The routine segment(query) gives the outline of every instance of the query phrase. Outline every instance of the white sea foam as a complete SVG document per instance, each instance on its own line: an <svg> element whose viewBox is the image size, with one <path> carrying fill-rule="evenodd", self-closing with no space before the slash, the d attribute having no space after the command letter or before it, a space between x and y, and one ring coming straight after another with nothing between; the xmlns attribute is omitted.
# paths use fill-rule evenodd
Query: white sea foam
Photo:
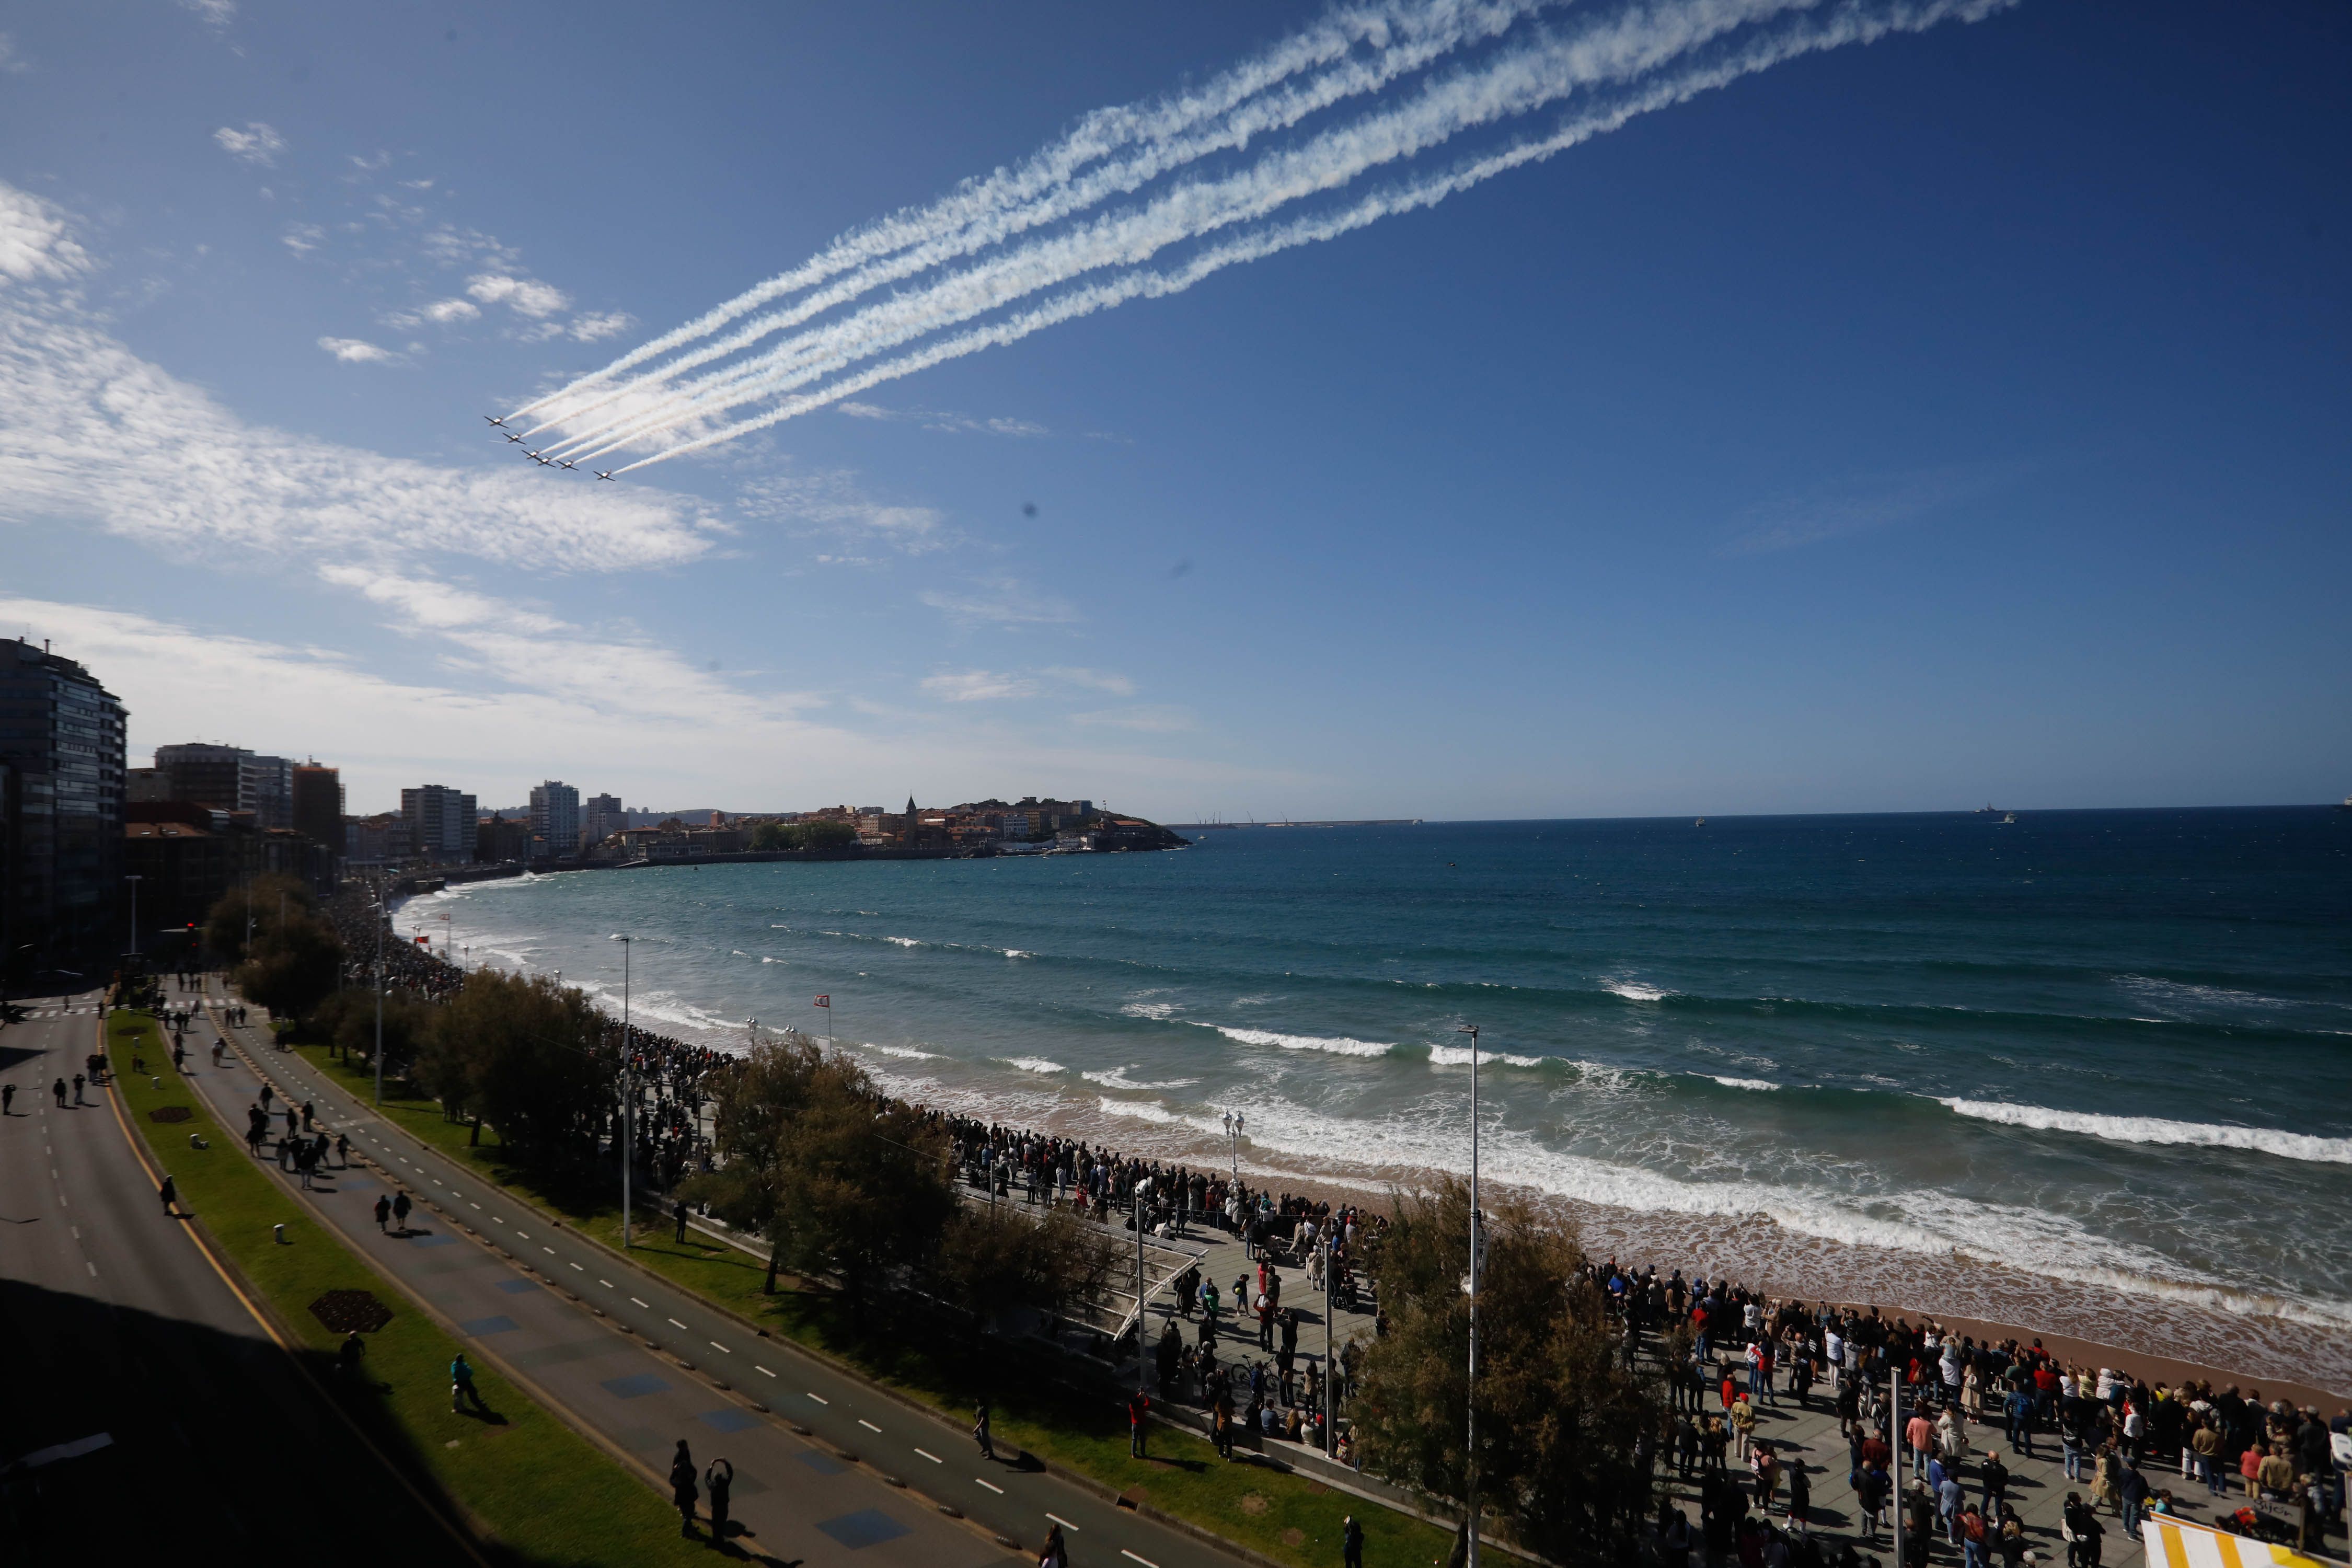
<svg viewBox="0 0 2352 1568"><path fill-rule="evenodd" d="M2117 1142L2192 1146L2252 1151L2292 1160L2332 1163L2352 1163L2352 1139L2301 1134L2276 1129L2069 1111L2005 1102L1939 1098L1939 1102L1958 1114L1996 1123L2086 1135Z"/></svg>
<svg viewBox="0 0 2352 1568"><path fill-rule="evenodd" d="M1043 1074L1061 1073L1066 1070L1062 1065L1045 1058L1025 1057L996 1059L1025 1072Z"/></svg>
<svg viewBox="0 0 2352 1568"><path fill-rule="evenodd" d="M1205 1132L1221 1131L1220 1126L1203 1118L1184 1115L1155 1101L1118 1100L1108 1097L1098 1097L1098 1108L1106 1114L1140 1120L1169 1126L1181 1126Z"/></svg>
<svg viewBox="0 0 2352 1568"><path fill-rule="evenodd" d="M1200 1081L1193 1078L1155 1081L1129 1079L1125 1068L1116 1068L1105 1070L1082 1072L1081 1077L1087 1080L1109 1088L1143 1091L1189 1087Z"/></svg>
<svg viewBox="0 0 2352 1568"><path fill-rule="evenodd" d="M1032 952L1009 948L1003 950L1003 956L1009 959L1021 959L1033 958L1036 955Z"/></svg>
<svg viewBox="0 0 2352 1568"><path fill-rule="evenodd" d="M1780 1084L1768 1080L1716 1075L1704 1075L1711 1078L1713 1081L1722 1086L1738 1089L1759 1091L1774 1091L1783 1088Z"/></svg>
<svg viewBox="0 0 2352 1568"><path fill-rule="evenodd" d="M1505 1053L1481 1047L1478 1055L1482 1065L1504 1065L1528 1068L1541 1068L1549 1058ZM1433 1067L1468 1065L1472 1058L1469 1047L1432 1044L1428 1048L1430 1064Z"/></svg>
<svg viewBox="0 0 2352 1568"><path fill-rule="evenodd" d="M928 945L916 939L887 935L879 940L908 949Z"/></svg>
<svg viewBox="0 0 2352 1568"><path fill-rule="evenodd" d="M1370 1042L1352 1038L1287 1035L1270 1031L1203 1024L1240 1044L1278 1047L1285 1049L1321 1051L1348 1057L1372 1058L1385 1056L1396 1047L1391 1043Z"/></svg>
<svg viewBox="0 0 2352 1568"><path fill-rule="evenodd" d="M1659 1002L1675 994L1669 990L1619 977L1602 977L1601 984L1604 989L1627 1000L1641 1002Z"/></svg>
<svg viewBox="0 0 2352 1568"><path fill-rule="evenodd" d="M1125 1004L1118 1011L1125 1016L1154 1020L1164 1020L1181 1009L1177 1003L1137 1001Z"/></svg>
<svg viewBox="0 0 2352 1568"><path fill-rule="evenodd" d="M887 1056L907 1059L940 1059L938 1054L906 1046L865 1042L860 1044L862 1048L870 1050Z"/></svg>

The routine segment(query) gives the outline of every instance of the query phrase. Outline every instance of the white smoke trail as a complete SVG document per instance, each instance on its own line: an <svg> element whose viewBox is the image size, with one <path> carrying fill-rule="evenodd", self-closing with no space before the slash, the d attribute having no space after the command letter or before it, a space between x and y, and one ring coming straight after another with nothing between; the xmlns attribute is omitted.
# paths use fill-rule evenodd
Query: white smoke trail
<svg viewBox="0 0 2352 1568"><path fill-rule="evenodd" d="M594 447L598 451L802 384L845 362L893 348L1096 269L1139 263L1166 247L1267 216L1286 204L1340 187L1370 168L1418 155L1469 129L1523 114L1586 89L1633 80L1744 27L1819 5L1821 0L1706 0L1632 8L1570 36L1511 50L1484 65L1430 82L1412 99L1263 158L1253 166L1217 180L1187 182L1138 207L1028 245L866 310L681 387L624 417L575 432L560 446L569 455Z"/></svg>
<svg viewBox="0 0 2352 1568"><path fill-rule="evenodd" d="M1300 81L1262 91L1224 112L1079 177L1064 179L1024 203L1003 206L882 257L852 266L840 279L617 385L610 380L626 363L640 363L660 352L651 345L529 406L543 417L525 437L566 425L670 382L687 371L724 357L880 288L1085 211L1216 153L1237 150L1352 98L1372 93L1465 47L1498 37L1521 20L1560 0L1452 0L1401 21L1370 59L1347 58ZM663 347L677 347L717 330L711 315L659 340ZM719 309L738 314L772 295L764 285Z"/></svg>
<svg viewBox="0 0 2352 1568"><path fill-rule="evenodd" d="M1877 40L1893 33L1921 31L1947 21L1973 22L2013 6L2019 0L1911 0L1875 8L1855 1L1834 7L1834 14L1755 41L1728 59L1673 73L1604 112L1580 115L1549 135L1464 163L1447 173L1375 193L1339 211L1255 230L1203 252L1172 272L1139 268L1115 279L1076 289L1023 314L941 341L780 405L764 414L662 450L615 471L624 473L725 443L945 361L1017 341L1045 328L1138 299L1179 293L1218 270L1296 247L1332 239L1401 212L1423 208L1511 169L1548 158L1649 112L1668 107L1804 54Z"/></svg>
<svg viewBox="0 0 2352 1568"><path fill-rule="evenodd" d="M1065 136L1015 167L970 182L926 206L895 214L843 236L817 256L619 357L607 366L515 410L510 418L535 412L703 337L772 300L914 247L936 242L967 228L986 227L1066 184L1088 166L1131 146L1147 150L1141 162L1205 122L1225 117L1294 77L1341 63L1362 43L1388 52L1399 37L1432 59L1475 36L1492 36L1528 13L1566 0L1441 0L1433 5L1404 0L1337 8L1305 31L1222 73L1194 92L1092 111Z"/></svg>

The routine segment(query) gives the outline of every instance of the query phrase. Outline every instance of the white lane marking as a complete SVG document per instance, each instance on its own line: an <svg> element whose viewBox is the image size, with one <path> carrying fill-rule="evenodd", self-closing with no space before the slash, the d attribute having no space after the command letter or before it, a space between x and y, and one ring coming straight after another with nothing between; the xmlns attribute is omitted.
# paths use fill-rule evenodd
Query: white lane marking
<svg viewBox="0 0 2352 1568"><path fill-rule="evenodd" d="M577 1270L584 1273L584 1268L574 1262L568 1265Z"/></svg>
<svg viewBox="0 0 2352 1568"><path fill-rule="evenodd" d="M1004 1489L981 1478L974 1478L976 1483L999 1495L1004 1495Z"/></svg>
<svg viewBox="0 0 2352 1568"><path fill-rule="evenodd" d="M754 1363L754 1370L772 1378L777 1377L775 1373L762 1366Z"/></svg>
<svg viewBox="0 0 2352 1568"><path fill-rule="evenodd" d="M482 1206L479 1203L471 1203L470 1205L478 1211L481 1210Z"/></svg>
<svg viewBox="0 0 2352 1568"><path fill-rule="evenodd" d="M630 1299L634 1303L641 1308L650 1310L650 1304L642 1300L632 1297Z"/></svg>
<svg viewBox="0 0 2352 1568"><path fill-rule="evenodd" d="M808 1392L807 1396L822 1405L829 1405L830 1402L822 1396L816 1394L813 1392Z"/></svg>
<svg viewBox="0 0 2352 1568"><path fill-rule="evenodd" d="M503 1225L507 1223L502 1217L497 1216L492 1216L496 1222Z"/></svg>
<svg viewBox="0 0 2352 1568"><path fill-rule="evenodd" d="M97 1277L98 1271L94 1263L86 1263L89 1275L93 1278Z"/></svg>
<svg viewBox="0 0 2352 1568"><path fill-rule="evenodd" d="M1144 1568L1159 1568L1158 1564L1130 1551L1122 1548L1121 1554L1138 1563L1142 1564Z"/></svg>
<svg viewBox="0 0 2352 1568"><path fill-rule="evenodd" d="M1075 1532L1079 1531L1079 1527L1056 1514L1047 1512L1045 1517L1066 1529Z"/></svg>
<svg viewBox="0 0 2352 1568"><path fill-rule="evenodd" d="M941 1464L944 1462L937 1457L919 1447L915 1447L914 1452L929 1461L936 1464Z"/></svg>
<svg viewBox="0 0 2352 1568"><path fill-rule="evenodd" d="M551 1256L555 1255L552 1247L542 1246L542 1251Z"/></svg>
<svg viewBox="0 0 2352 1568"><path fill-rule="evenodd" d="M81 1239L78 1226L69 1226L69 1229L77 1241Z"/></svg>
<svg viewBox="0 0 2352 1568"><path fill-rule="evenodd" d="M688 1326L673 1318L667 1320L673 1326L677 1326L683 1330Z"/></svg>
<svg viewBox="0 0 2352 1568"><path fill-rule="evenodd" d="M527 1233L523 1233L517 1229L516 1234L519 1238L526 1240L531 1239Z"/></svg>
<svg viewBox="0 0 2352 1568"><path fill-rule="evenodd" d="M605 1288L610 1289L614 1289L611 1281L600 1279L598 1282Z"/></svg>
<svg viewBox="0 0 2352 1568"><path fill-rule="evenodd" d="M718 1342L708 1342L716 1349L719 1351L723 1353L732 1353L729 1348Z"/></svg>
<svg viewBox="0 0 2352 1568"><path fill-rule="evenodd" d="M863 1418L859 1418L857 1424L879 1435L883 1431L879 1426Z"/></svg>

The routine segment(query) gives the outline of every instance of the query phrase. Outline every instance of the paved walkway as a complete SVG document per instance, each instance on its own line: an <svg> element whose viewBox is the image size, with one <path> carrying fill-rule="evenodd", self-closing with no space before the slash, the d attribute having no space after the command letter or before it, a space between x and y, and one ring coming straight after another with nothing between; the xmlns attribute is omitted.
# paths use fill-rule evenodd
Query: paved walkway
<svg viewBox="0 0 2352 1568"><path fill-rule="evenodd" d="M314 1102L331 1131L347 1130L375 1165L302 1196L379 1267L417 1292L487 1357L629 1458L665 1474L674 1440L686 1436L703 1462L722 1452L736 1464L735 1510L769 1556L818 1564L851 1562L947 1567L1007 1562L1000 1536L1034 1553L1051 1521L1063 1521L1077 1566L1231 1568L1233 1557L1013 1456L982 1461L965 1431L772 1339L752 1337L740 1322L579 1237L380 1119L299 1055L270 1049L264 1028L229 1030L246 1058L217 1075L192 1043L193 1080L235 1128L268 1072L282 1100ZM416 1235L382 1237L370 1213L386 1176L440 1206L412 1215ZM964 1516L961 1524L936 1510L942 1502Z"/></svg>

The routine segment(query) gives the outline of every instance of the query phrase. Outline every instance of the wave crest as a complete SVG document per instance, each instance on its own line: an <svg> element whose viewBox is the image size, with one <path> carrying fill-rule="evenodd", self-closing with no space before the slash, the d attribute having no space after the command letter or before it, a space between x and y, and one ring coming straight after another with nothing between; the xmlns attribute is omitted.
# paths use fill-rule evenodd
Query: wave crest
<svg viewBox="0 0 2352 1568"><path fill-rule="evenodd" d="M1937 1101L1956 1114L2000 1124L2085 1135L2119 1142L2245 1150L2305 1162L2352 1164L2352 1139L2301 1134L2275 1129L2070 1111L2029 1105L1939 1097Z"/></svg>

